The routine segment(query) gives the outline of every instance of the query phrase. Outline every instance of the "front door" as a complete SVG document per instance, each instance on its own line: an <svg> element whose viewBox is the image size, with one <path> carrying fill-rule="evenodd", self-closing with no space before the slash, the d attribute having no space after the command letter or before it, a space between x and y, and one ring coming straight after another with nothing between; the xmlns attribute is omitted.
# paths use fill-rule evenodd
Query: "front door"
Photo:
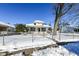
<svg viewBox="0 0 79 59"><path fill-rule="evenodd" d="M38 28L38 32L40 32L40 28Z"/></svg>

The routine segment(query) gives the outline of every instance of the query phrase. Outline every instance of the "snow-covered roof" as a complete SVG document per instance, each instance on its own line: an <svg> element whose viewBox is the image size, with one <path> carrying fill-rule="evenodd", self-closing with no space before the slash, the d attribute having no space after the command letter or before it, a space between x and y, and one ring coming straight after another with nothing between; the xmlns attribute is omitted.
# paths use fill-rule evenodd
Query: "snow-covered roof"
<svg viewBox="0 0 79 59"><path fill-rule="evenodd" d="M38 26L45 27L52 27L43 23L46 23L40 20L35 20L34 23L33 23L31 24L26 24L26 28L27 26L34 27ZM42 23L44 25L35 25L33 24L36 23Z"/></svg>
<svg viewBox="0 0 79 59"><path fill-rule="evenodd" d="M50 27L52 26L46 25L42 25L45 27Z"/></svg>
<svg viewBox="0 0 79 59"><path fill-rule="evenodd" d="M10 24L6 23L0 21L0 25L4 26L11 27L15 28L16 27Z"/></svg>
<svg viewBox="0 0 79 59"><path fill-rule="evenodd" d="M26 27L29 26L33 27L32 26L34 27L36 25L32 24L26 24Z"/></svg>
<svg viewBox="0 0 79 59"><path fill-rule="evenodd" d="M46 23L40 20L35 20L34 23Z"/></svg>
<svg viewBox="0 0 79 59"><path fill-rule="evenodd" d="M37 25L31 24L26 24L26 28L28 26L32 27L35 27ZM50 27L52 26L46 25L41 26L44 27Z"/></svg>

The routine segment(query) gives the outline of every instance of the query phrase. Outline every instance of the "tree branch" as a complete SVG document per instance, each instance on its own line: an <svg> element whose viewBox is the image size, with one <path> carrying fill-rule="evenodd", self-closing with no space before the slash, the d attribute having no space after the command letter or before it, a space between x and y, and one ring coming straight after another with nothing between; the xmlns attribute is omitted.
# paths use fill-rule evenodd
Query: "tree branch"
<svg viewBox="0 0 79 59"><path fill-rule="evenodd" d="M71 4L67 7L69 7L65 12L61 14L61 16L65 15L67 12L68 14L68 12L73 6L73 4Z"/></svg>

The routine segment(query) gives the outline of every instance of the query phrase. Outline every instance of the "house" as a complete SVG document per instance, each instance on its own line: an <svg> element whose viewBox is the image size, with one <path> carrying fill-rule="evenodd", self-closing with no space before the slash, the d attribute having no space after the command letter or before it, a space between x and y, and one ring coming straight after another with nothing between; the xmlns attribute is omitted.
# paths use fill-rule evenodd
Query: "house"
<svg viewBox="0 0 79 59"><path fill-rule="evenodd" d="M61 29L61 32L66 33L73 33L74 31L74 27L67 25L65 27L64 25Z"/></svg>
<svg viewBox="0 0 79 59"><path fill-rule="evenodd" d="M27 29L28 27L28 32L30 32L41 33L46 32L44 33L51 32L52 29L50 25L46 25L46 23L40 20L36 20L31 24L26 24Z"/></svg>
<svg viewBox="0 0 79 59"><path fill-rule="evenodd" d="M9 33L14 32L15 28L15 26L10 24L6 23L0 21L0 34L4 33L5 34Z"/></svg>

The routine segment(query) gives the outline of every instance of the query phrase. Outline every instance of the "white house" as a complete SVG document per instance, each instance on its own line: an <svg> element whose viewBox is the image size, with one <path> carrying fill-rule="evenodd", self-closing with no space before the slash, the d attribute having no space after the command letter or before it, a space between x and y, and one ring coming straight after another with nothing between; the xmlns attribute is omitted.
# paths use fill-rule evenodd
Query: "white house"
<svg viewBox="0 0 79 59"><path fill-rule="evenodd" d="M6 23L0 21L0 33L6 33L4 34L11 32L13 32L15 30L15 26L10 24Z"/></svg>
<svg viewBox="0 0 79 59"><path fill-rule="evenodd" d="M28 31L30 32L34 32L38 33L36 32L40 33L45 32L45 33L50 32L51 28L52 29L50 25L46 25L45 22L44 22L40 20L35 20L34 22L30 24L26 24L26 27L28 27Z"/></svg>

